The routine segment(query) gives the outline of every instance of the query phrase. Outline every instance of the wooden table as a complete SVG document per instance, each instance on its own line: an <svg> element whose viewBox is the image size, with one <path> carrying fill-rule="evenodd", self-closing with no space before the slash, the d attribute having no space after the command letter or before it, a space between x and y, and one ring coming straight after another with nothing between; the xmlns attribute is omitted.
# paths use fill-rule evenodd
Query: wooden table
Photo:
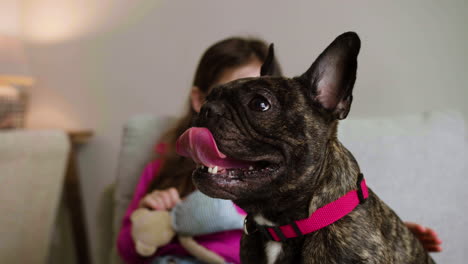
<svg viewBox="0 0 468 264"><path fill-rule="evenodd" d="M68 164L64 186L65 204L69 208L76 255L78 263L83 264L90 264L91 262L90 254L84 210L80 181L77 154L77 149L82 145L88 142L93 135L93 131L69 131L68 134L71 144L71 149L69 155Z"/></svg>

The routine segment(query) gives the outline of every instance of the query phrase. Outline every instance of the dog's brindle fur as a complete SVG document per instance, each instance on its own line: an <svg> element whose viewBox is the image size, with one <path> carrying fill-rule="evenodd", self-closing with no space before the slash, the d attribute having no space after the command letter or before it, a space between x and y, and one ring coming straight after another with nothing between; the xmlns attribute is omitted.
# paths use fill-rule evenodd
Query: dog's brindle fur
<svg viewBox="0 0 468 264"><path fill-rule="evenodd" d="M210 196L232 200L258 221L263 220L275 225L285 225L297 220L306 218L317 209L337 199L356 187L357 177L360 172L359 166L353 156L337 139L338 120L346 117L350 108L360 46L359 38L355 33L349 32L338 37L318 58L306 73L293 79L267 75L273 71L271 61L273 54L271 47L269 58L262 67L262 77L242 79L214 88L201 111L197 125L209 128L222 152L231 157L254 161L264 160L276 165L271 173L260 172L240 173L236 179L227 179L194 171L194 182L199 189ZM333 224L310 234L280 242L269 241L258 232L243 236L241 244L241 263L269 264L274 263L434 263L419 242L390 208L369 189L369 198L346 216ZM265 111L258 111L258 98L266 100L270 107ZM277 252L267 252L275 246Z"/></svg>

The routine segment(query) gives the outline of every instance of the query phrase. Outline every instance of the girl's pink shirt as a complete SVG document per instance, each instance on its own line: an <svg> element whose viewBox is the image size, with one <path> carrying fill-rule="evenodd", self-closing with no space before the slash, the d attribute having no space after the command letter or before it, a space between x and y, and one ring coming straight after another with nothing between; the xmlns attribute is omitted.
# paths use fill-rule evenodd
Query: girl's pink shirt
<svg viewBox="0 0 468 264"><path fill-rule="evenodd" d="M188 256L189 254L178 242L176 238L168 244L158 249L154 255L149 257L141 257L136 251L134 242L131 235L131 223L130 216L138 208L140 200L147 194L147 190L152 181L157 174L161 166L161 160L155 160L146 166L141 176L137 185L131 202L126 211L117 240L117 249L120 256L126 263L133 264L137 264L150 263L155 256L173 255L182 256ZM223 257L227 263L240 263L240 258L239 254L240 246L240 241L242 234L242 230L231 230L227 231L193 237L201 245ZM156 147L156 151L161 154L165 152L165 144L160 143ZM238 208L240 214L245 215L245 212Z"/></svg>

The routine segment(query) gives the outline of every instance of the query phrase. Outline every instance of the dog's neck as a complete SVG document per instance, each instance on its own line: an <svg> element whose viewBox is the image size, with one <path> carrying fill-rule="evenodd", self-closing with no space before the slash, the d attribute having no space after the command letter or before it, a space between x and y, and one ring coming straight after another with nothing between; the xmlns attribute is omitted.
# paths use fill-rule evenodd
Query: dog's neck
<svg viewBox="0 0 468 264"><path fill-rule="evenodd" d="M320 164L304 177L304 182L293 189L284 191L265 200L259 200L253 203L250 201L238 203L245 211L252 214L254 218L265 220L276 225L288 224L293 221L303 219L309 217L312 212L328 203L332 202L345 194L349 191L356 188L356 183L359 172L359 166L349 151L333 136L328 143Z"/></svg>
<svg viewBox="0 0 468 264"><path fill-rule="evenodd" d="M313 189L311 192L311 198L308 204L308 214L309 214L321 207L339 198L351 190L356 189L357 178L360 171L358 164L351 153L335 138L329 142L323 165L319 173L312 178L316 181Z"/></svg>

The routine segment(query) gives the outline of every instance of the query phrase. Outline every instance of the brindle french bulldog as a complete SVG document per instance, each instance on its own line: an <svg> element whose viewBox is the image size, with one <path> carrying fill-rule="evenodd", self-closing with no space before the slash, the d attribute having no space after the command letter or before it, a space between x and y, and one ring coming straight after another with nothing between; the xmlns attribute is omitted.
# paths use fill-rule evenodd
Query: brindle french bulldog
<svg viewBox="0 0 468 264"><path fill-rule="evenodd" d="M262 67L262 77L241 79L213 88L202 108L196 125L202 129L185 138L178 148L180 153L190 156L198 163L204 164L193 172L193 180L198 189L212 197L232 200L248 214L246 226L247 230L241 241L241 263L253 264L274 263L434 263L420 243L405 226L396 214L369 189L368 196L349 213L335 222L313 232L277 242L272 240L271 235L265 235L265 226L282 226L308 217L318 209L337 200L356 188L360 169L354 157L337 139L338 121L347 117L352 101L352 90L355 83L360 40L356 33L348 32L337 37L320 55L308 70L299 77L289 78L274 76L273 49L271 45L268 58Z"/></svg>

